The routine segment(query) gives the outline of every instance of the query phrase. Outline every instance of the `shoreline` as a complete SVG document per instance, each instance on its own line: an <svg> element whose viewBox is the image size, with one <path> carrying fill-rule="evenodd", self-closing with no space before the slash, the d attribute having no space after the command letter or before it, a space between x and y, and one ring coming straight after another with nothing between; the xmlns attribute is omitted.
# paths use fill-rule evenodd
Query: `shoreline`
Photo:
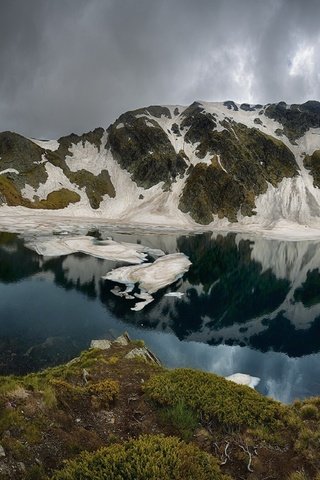
<svg viewBox="0 0 320 480"><path fill-rule="evenodd" d="M298 242L299 241L307 241L320 240L320 225L305 225L289 221L283 219L271 224L245 223L228 223L224 220L205 225L196 224L174 225L170 223L151 223L132 221L128 219L108 219L101 216L73 215L69 212L49 213L45 211L30 212L22 207L1 207L0 212L0 231L6 231L19 234L24 233L57 233L70 233L75 233L79 230L90 228L109 228L116 231L122 230L146 233L169 234L200 234L208 232L226 235L230 233L240 234L252 238L263 238L273 240Z"/></svg>

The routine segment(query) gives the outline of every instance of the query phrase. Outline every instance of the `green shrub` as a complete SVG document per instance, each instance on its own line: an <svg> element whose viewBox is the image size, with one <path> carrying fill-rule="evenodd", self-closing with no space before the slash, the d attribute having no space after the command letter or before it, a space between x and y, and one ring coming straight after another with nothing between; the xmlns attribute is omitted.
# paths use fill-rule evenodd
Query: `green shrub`
<svg viewBox="0 0 320 480"><path fill-rule="evenodd" d="M302 419L307 420L313 420L318 418L318 409L315 405L306 403L308 404L306 404L302 406L300 411Z"/></svg>
<svg viewBox="0 0 320 480"><path fill-rule="evenodd" d="M188 369L177 369L170 371L165 371L151 378L145 385L145 390L152 400L163 406L172 406L182 401L188 407L192 409L208 421L214 421L225 426L244 428L265 428L274 433L284 426L284 418L289 411L288 407L265 397L252 389L236 384L214 374Z"/></svg>
<svg viewBox="0 0 320 480"><path fill-rule="evenodd" d="M63 470L55 473L52 480L158 480L231 480L228 476L221 474L217 461L214 457L202 451L192 444L187 444L174 437L165 437L160 436L143 436L136 440L131 440L122 444L116 444L93 453L85 452L76 459L68 462Z"/></svg>
<svg viewBox="0 0 320 480"><path fill-rule="evenodd" d="M94 383L90 383L84 386L80 386L72 384L63 380L54 379L50 382L55 389L55 396L61 403L66 404L74 403L73 404L77 405L81 399L83 400L93 398L98 399L98 402L94 402L97 407L109 405L111 403L115 400L119 392L119 382L109 379Z"/></svg>
<svg viewBox="0 0 320 480"><path fill-rule="evenodd" d="M93 396L97 396L99 399L108 404L113 402L117 396L120 390L119 386L119 382L112 380L108 379L96 383L90 384L86 387L86 391Z"/></svg>
<svg viewBox="0 0 320 480"><path fill-rule="evenodd" d="M169 423L180 435L186 441L190 439L194 432L197 426L198 422L198 417L195 412L186 406L184 402L180 400L174 405L170 407L166 408L161 412L161 416L165 423Z"/></svg>

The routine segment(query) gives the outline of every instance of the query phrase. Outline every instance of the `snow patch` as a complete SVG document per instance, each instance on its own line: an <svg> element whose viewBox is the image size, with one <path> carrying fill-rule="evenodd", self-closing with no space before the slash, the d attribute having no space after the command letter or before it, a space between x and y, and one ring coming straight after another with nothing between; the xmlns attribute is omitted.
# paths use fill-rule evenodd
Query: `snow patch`
<svg viewBox="0 0 320 480"><path fill-rule="evenodd" d="M17 169L12 168L8 168L0 172L0 175L8 173L12 173L19 174L19 171L15 170Z"/></svg>
<svg viewBox="0 0 320 480"><path fill-rule="evenodd" d="M30 139L31 141L42 148L48 150L54 151L58 149L59 147L59 142L56 140L39 140L31 138Z"/></svg>

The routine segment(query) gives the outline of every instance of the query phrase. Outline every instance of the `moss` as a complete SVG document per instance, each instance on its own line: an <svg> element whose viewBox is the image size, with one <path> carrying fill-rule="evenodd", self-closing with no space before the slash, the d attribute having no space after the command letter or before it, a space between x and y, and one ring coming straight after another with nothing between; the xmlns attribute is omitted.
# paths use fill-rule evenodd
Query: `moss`
<svg viewBox="0 0 320 480"><path fill-rule="evenodd" d="M252 389L238 385L212 374L189 369L178 369L171 371L166 371L151 378L145 386L145 390L152 400L163 406L173 406L182 401L185 405L201 415L207 420L228 427L244 429L255 429L260 428L271 433L284 427L284 424L287 408L279 403L262 396Z"/></svg>
<svg viewBox="0 0 320 480"><path fill-rule="evenodd" d="M90 480L94 478L98 480L108 479L113 480L160 480L205 480L209 479L216 480L226 480L231 478L221 473L216 459L210 455L202 451L192 444L187 444L174 437L152 436L143 436L138 439L101 449L95 453L84 453L76 460L68 462L63 470L53 475L52 480Z"/></svg>
<svg viewBox="0 0 320 480"><path fill-rule="evenodd" d="M107 170L103 170L99 175L95 175L85 170L80 170L76 172L67 171L65 168L65 173L72 183L75 183L79 188L84 188L89 200L90 206L94 209L98 209L102 200L105 195L107 195L112 198L116 197L115 196L115 190L110 178L110 176Z"/></svg>
<svg viewBox="0 0 320 480"><path fill-rule="evenodd" d="M9 180L6 175L0 175L0 199L8 205L11 206L22 206L34 209L62 209L73 203L79 202L81 198L78 193L65 188L49 193L46 199L32 202L29 199L23 198L13 181Z"/></svg>
<svg viewBox="0 0 320 480"><path fill-rule="evenodd" d="M41 200L30 205L32 208L45 209L62 209L73 203L77 203L81 198L79 194L73 191L69 190L65 188L59 189L61 190L50 192L45 200Z"/></svg>
<svg viewBox="0 0 320 480"><path fill-rule="evenodd" d="M0 175L0 201L10 206L16 206L20 205L25 206L29 206L29 201L23 198L19 190L15 185L13 181L8 178L7 175Z"/></svg>

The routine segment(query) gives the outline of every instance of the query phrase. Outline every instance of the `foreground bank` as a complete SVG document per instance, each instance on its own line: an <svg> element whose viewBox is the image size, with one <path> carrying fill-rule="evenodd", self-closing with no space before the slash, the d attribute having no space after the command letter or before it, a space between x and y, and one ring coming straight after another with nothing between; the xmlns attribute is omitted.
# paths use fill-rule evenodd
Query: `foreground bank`
<svg viewBox="0 0 320 480"><path fill-rule="evenodd" d="M100 341L78 358L65 365L22 377L2 377L0 384L0 474L3 479L40 479L53 478L58 480L102 478L137 479L181 478L217 479L238 478L259 479L265 478L284 479L318 479L317 473L320 469L319 447L320 441L320 398L314 398L287 406L264 397L249 387L240 386L215 375L188 369L168 370L161 366L156 358L141 342L130 341L125 335L112 342Z"/></svg>

